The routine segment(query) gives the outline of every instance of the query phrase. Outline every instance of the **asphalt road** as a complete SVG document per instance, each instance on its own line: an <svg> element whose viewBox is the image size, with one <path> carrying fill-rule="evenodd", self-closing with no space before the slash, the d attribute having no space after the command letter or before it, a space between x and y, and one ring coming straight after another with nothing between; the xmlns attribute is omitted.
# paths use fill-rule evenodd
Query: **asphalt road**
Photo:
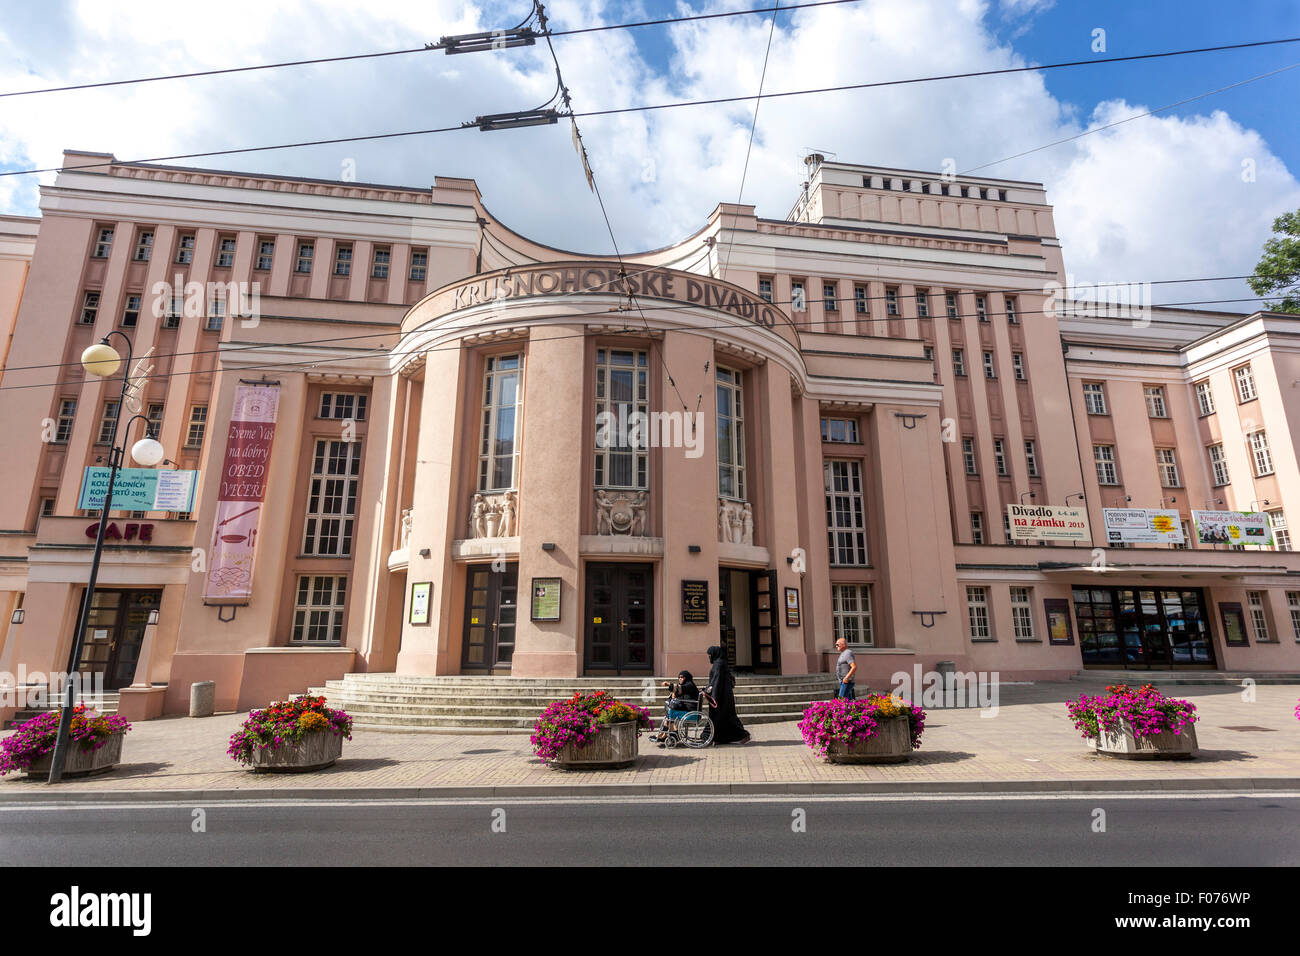
<svg viewBox="0 0 1300 956"><path fill-rule="evenodd" d="M333 802L228 802L199 807L175 804L0 805L0 863L21 866L458 865L683 864L683 847L711 847L706 859L693 850L690 862L750 865L860 865L887 860L893 865L1295 866L1300 863L1300 795L1150 796L1096 794L1086 796L926 797L636 798Z"/></svg>

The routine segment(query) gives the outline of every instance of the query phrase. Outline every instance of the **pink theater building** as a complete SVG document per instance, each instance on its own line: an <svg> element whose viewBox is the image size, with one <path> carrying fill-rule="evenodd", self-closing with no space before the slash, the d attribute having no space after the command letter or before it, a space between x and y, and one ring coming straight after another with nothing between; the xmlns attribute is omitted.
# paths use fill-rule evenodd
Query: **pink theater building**
<svg viewBox="0 0 1300 956"><path fill-rule="evenodd" d="M0 670L101 672L108 690L138 685L124 712L184 711L191 682L215 680L219 707L244 709L351 672L613 678L700 670L706 646L724 643L739 670L789 676L825 672L835 637L847 637L870 684L943 661L1012 678L1060 679L1086 668L1300 672L1300 560L1290 550L1288 514L1300 507L1298 317L1149 309L1143 317L1093 317L1060 299L1067 272L1043 186L809 160L809 176L786 218L761 218L753 207L721 203L694 234L667 248L617 259L557 251L515 233L486 209L473 180L440 177L426 189L118 163L107 155L69 152L55 184L42 189L41 218L0 220L0 319L6 333L0 408L9 442L0 470ZM100 512L79 507L84 469L107 459L121 382L86 375L77 358L112 329L124 332L144 361L129 444L151 430L174 468L199 472L191 511L114 511L82 659L69 660ZM1012 542L1008 505L1076 507L1088 518L1082 541ZM1273 530L1268 547L1199 544L1190 523L1197 510L1266 512ZM1104 509L1161 509L1187 528L1182 543L1112 544ZM255 287L254 306L230 298Z"/></svg>

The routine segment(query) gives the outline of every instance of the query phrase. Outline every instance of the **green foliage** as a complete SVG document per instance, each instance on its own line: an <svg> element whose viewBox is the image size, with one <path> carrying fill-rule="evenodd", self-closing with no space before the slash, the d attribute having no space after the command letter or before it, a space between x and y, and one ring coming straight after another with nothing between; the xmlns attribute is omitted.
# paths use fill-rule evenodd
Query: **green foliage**
<svg viewBox="0 0 1300 956"><path fill-rule="evenodd" d="M1279 216L1273 223L1273 229L1278 235L1268 240L1263 246L1264 254L1255 268L1253 276L1247 280L1253 292L1261 296L1282 294L1281 301L1270 306L1271 310L1277 312L1300 313L1300 210Z"/></svg>

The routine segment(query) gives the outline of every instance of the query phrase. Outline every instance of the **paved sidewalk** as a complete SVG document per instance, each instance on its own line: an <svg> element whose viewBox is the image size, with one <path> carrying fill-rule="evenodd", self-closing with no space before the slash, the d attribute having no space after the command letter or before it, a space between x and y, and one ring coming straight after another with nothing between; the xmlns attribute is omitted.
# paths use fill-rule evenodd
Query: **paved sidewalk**
<svg viewBox="0 0 1300 956"><path fill-rule="evenodd" d="M305 796L372 797L703 793L1037 791L1141 789L1300 789L1300 723L1294 715L1300 685L1262 685L1255 688L1256 701L1245 702L1239 687L1195 686L1164 688L1197 704L1200 756L1186 761L1130 761L1092 754L1072 726L1063 701L1102 689L1100 685L1074 682L1003 686L998 716L985 717L976 709L930 709L922 747L907 764L878 766L831 765L812 756L793 723L752 726L752 743L699 750L659 749L642 737L638 765L623 771L569 772L548 769L533 755L526 735L452 736L358 730L333 768L309 774L254 774L225 756L226 743L245 715L229 714L202 719L170 718L136 724L124 745L124 761L114 772L52 786L16 774L0 779L0 800L7 802L61 797L207 799Z"/></svg>

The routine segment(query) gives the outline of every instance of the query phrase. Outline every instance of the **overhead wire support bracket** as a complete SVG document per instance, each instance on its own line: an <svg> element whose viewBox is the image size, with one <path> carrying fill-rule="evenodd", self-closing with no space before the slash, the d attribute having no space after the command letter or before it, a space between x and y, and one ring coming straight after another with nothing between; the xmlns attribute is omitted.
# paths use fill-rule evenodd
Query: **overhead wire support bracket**
<svg viewBox="0 0 1300 956"><path fill-rule="evenodd" d="M441 49L448 55L491 51L517 47L535 45L538 34L530 27L525 26L504 30L496 30L477 33L441 37L437 44L426 44L426 49L433 50Z"/></svg>
<svg viewBox="0 0 1300 956"><path fill-rule="evenodd" d="M560 115L559 111L552 109L536 109L532 110L482 115L462 124L463 128L475 127L484 132L488 131L545 125L553 125L557 123Z"/></svg>

